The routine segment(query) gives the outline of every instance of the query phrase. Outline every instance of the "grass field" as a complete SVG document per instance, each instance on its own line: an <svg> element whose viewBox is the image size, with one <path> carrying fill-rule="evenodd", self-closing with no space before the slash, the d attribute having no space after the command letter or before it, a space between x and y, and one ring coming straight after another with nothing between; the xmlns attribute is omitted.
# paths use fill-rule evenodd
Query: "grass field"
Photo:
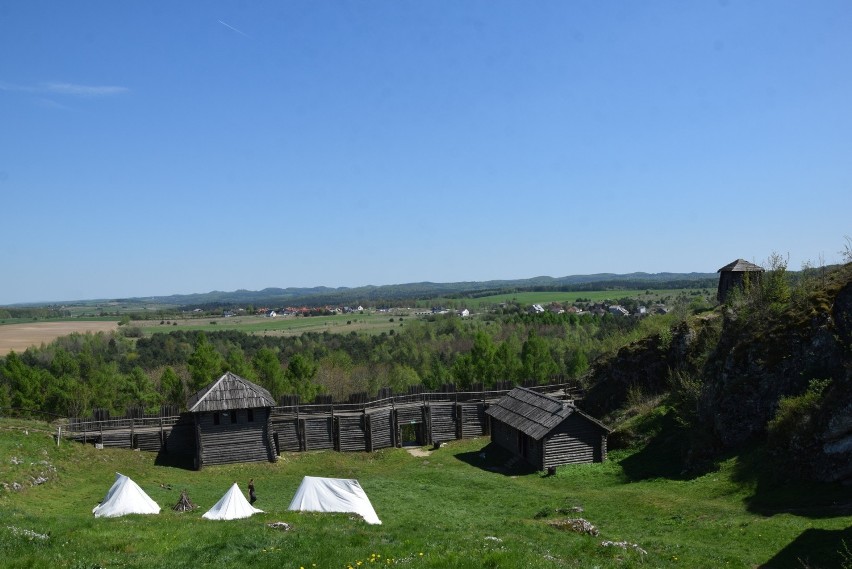
<svg viewBox="0 0 852 569"><path fill-rule="evenodd" d="M663 299L672 299L682 294L690 295L699 292L708 296L716 293L707 289L664 289L644 290L573 291L567 292L552 291L538 292L521 292L509 294L501 294L477 298L460 300L456 298L455 303L473 308L486 307L506 302L518 302L523 305L540 304L547 304L553 302L569 304L576 302L580 299L593 302L615 301L622 298L633 298L648 305L659 302Z"/></svg>
<svg viewBox="0 0 852 569"><path fill-rule="evenodd" d="M0 552L4 567L98 568L189 567L338 568L398 565L429 568L467 567L738 567L849 567L852 559L844 556L844 543L852 545L852 516L835 506L849 500L849 489L830 486L762 487L761 478L748 476L751 467L731 457L718 471L687 480L653 474L657 459L644 453L617 452L606 463L559 468L555 477L535 472L503 472L492 470L507 458L484 439L457 441L420 458L398 448L370 454L325 452L288 453L275 462L205 468L198 472L156 465L152 453L99 449L64 441L57 447L46 425L0 420L0 506L4 515L0 530ZM357 478L384 524L374 527L344 514L304 514L286 510L303 475ZM116 470L131 477L164 509L159 515L96 520L90 512L111 486ZM267 512L244 520L216 522L200 518L236 480L244 490L249 477L255 478L259 499L256 505ZM553 522L581 516L600 529L598 537L559 530ZM183 488L199 509L183 514L170 510ZM604 540L629 542L648 552L601 545ZM290 532L273 529L266 525L280 520L292 525ZM649 468L647 476L638 476L637 461ZM48 481L33 486L39 475ZM791 502L793 513L783 512Z"/></svg>
<svg viewBox="0 0 852 569"><path fill-rule="evenodd" d="M171 320L161 325L158 321L135 321L131 324L141 326L144 334L148 335L158 332L169 332L175 330L202 330L206 332L221 330L235 330L252 334L266 334L292 336L299 335L305 332L319 332L328 331L336 333L348 333L352 332L377 333L399 328L408 319L414 318L414 311L399 310L385 313L343 314L338 315L305 317L299 316L282 316L271 318L260 316L243 316L223 318L200 318Z"/></svg>

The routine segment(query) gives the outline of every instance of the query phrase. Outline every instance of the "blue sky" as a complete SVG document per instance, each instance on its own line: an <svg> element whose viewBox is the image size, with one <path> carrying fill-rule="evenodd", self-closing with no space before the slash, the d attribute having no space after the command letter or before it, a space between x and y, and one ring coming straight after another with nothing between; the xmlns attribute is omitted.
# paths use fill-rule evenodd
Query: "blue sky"
<svg viewBox="0 0 852 569"><path fill-rule="evenodd" d="M852 224L852 5L848 1L540 2L471 1L251 2L65 2L31 0L0 3L0 304L298 286L349 286L504 279L610 272L711 272L739 257L761 263L774 251L789 256L789 266L837 262Z"/></svg>

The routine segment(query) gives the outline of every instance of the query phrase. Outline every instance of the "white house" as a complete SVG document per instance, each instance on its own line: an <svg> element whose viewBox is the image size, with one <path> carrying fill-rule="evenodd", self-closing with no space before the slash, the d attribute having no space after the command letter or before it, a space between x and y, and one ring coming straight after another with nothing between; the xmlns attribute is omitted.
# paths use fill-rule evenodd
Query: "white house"
<svg viewBox="0 0 852 569"><path fill-rule="evenodd" d="M619 305L613 305L608 308L609 312L614 315L619 316L625 316L629 315L629 311L623 307Z"/></svg>

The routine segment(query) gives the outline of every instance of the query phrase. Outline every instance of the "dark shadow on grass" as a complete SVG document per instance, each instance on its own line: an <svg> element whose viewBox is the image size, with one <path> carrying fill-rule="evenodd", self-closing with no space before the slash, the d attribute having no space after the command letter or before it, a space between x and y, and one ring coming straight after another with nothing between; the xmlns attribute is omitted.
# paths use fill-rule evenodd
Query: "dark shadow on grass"
<svg viewBox="0 0 852 569"><path fill-rule="evenodd" d="M657 434L653 435L640 450L630 455L619 463L628 479L632 481L659 478L681 480L693 478L705 473L710 466L706 467L700 471L694 470L688 471L684 470L684 461L690 441L689 434L677 421L673 413L669 412L659 418L655 430Z"/></svg>
<svg viewBox="0 0 852 569"><path fill-rule="evenodd" d="M192 456L173 454L169 454L163 451L159 451L155 459L155 465L160 466L177 468L187 470L194 470L194 459Z"/></svg>
<svg viewBox="0 0 852 569"><path fill-rule="evenodd" d="M455 458L472 466L480 469L501 474L508 476L515 476L532 474L537 472L534 467L521 460L513 461L513 456L510 452L496 444L491 442L478 451L455 454Z"/></svg>
<svg viewBox="0 0 852 569"><path fill-rule="evenodd" d="M852 515L852 487L838 483L823 483L785 479L784 473L775 469L772 461L761 445L754 444L740 451L733 477L735 481L754 486L754 492L744 501L748 511L766 516L786 513L809 518L828 518Z"/></svg>
<svg viewBox="0 0 852 569"><path fill-rule="evenodd" d="M806 567L815 569L822 568L849 567L852 562L852 527L840 530L807 529L794 540L764 564L759 566L763 569Z"/></svg>

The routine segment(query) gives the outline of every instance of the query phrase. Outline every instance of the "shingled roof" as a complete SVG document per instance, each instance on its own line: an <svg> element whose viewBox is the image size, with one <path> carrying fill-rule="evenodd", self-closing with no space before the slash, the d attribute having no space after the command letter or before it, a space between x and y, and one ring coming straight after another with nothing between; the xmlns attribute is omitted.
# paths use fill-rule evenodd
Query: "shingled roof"
<svg viewBox="0 0 852 569"><path fill-rule="evenodd" d="M230 410L258 408L275 406L276 402L267 390L231 372L226 372L220 378L191 396L187 402L188 412L232 411Z"/></svg>
<svg viewBox="0 0 852 569"><path fill-rule="evenodd" d="M742 259L738 259L719 269L717 272L747 272L756 271L763 272L764 268L760 266Z"/></svg>
<svg viewBox="0 0 852 569"><path fill-rule="evenodd" d="M572 405L555 398L540 394L525 388L517 387L487 409L485 413L493 418L514 428L537 440L542 438L569 416L576 413L594 423L609 433L610 429L592 417L584 413Z"/></svg>

